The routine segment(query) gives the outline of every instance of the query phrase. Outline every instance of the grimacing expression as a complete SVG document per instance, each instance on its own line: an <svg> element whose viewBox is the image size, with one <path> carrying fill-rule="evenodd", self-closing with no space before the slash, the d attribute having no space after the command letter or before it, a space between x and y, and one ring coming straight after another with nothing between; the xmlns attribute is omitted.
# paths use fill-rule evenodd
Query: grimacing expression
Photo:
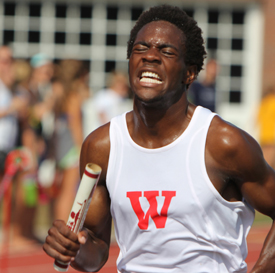
<svg viewBox="0 0 275 273"><path fill-rule="evenodd" d="M184 33L174 25L166 21L154 21L147 24L138 32L129 61L129 74L131 87L136 97L145 102L153 102L165 97L166 99L174 97L177 94L182 94L185 89L187 68L184 59Z"/></svg>

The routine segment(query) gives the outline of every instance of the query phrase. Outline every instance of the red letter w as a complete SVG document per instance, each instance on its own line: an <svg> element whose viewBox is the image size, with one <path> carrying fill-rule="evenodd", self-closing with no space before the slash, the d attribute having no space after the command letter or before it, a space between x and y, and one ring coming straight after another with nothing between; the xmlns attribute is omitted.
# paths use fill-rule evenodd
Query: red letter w
<svg viewBox="0 0 275 273"><path fill-rule="evenodd" d="M140 229L144 230L148 229L149 221L149 217L150 215L155 224L158 229L163 228L165 227L167 216L168 209L172 198L176 195L176 191L162 191L162 196L166 197L165 198L161 211L160 215L158 214L157 209L157 201L156 197L159 196L159 191L145 191L144 193L144 197L146 197L149 203L149 208L146 214L143 211L140 204L139 199L142 195L142 191L138 191L134 192L127 192L127 197L129 198L134 211L137 216L139 221L138 225Z"/></svg>

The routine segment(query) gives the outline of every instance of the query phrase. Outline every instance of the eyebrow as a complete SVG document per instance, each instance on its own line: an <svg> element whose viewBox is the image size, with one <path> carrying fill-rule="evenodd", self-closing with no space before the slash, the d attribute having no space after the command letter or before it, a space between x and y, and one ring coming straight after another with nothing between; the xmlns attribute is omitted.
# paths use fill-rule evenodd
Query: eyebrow
<svg viewBox="0 0 275 273"><path fill-rule="evenodd" d="M162 44L158 47L162 49L163 48L170 48L168 47L175 49L177 52L178 50L178 48L171 44L165 43L166 44Z"/></svg>
<svg viewBox="0 0 275 273"><path fill-rule="evenodd" d="M138 45L150 46L147 44L149 43L147 43L144 41L140 41L135 43L134 42L133 46Z"/></svg>

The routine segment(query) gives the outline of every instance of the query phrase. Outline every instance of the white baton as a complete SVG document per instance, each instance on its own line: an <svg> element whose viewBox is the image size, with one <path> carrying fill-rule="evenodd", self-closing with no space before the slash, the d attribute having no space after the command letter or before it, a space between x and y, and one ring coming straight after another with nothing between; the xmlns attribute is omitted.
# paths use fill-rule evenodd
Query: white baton
<svg viewBox="0 0 275 273"><path fill-rule="evenodd" d="M67 222L67 226L76 234L82 229L86 216L93 194L98 182L101 172L101 167L93 163L88 163L85 168L85 170L80 183L73 205ZM55 260L54 263L54 269L61 272L65 272L68 270L70 263L65 263Z"/></svg>

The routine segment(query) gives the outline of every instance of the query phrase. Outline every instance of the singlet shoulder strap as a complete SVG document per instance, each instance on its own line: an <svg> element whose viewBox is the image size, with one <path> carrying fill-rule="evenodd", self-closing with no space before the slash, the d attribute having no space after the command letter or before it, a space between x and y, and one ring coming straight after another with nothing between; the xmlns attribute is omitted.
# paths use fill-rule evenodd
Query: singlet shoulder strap
<svg viewBox="0 0 275 273"><path fill-rule="evenodd" d="M194 123L199 127L207 125L205 124L210 124L212 120L217 114L213 112L206 108L199 106L197 106L192 118L192 123Z"/></svg>

